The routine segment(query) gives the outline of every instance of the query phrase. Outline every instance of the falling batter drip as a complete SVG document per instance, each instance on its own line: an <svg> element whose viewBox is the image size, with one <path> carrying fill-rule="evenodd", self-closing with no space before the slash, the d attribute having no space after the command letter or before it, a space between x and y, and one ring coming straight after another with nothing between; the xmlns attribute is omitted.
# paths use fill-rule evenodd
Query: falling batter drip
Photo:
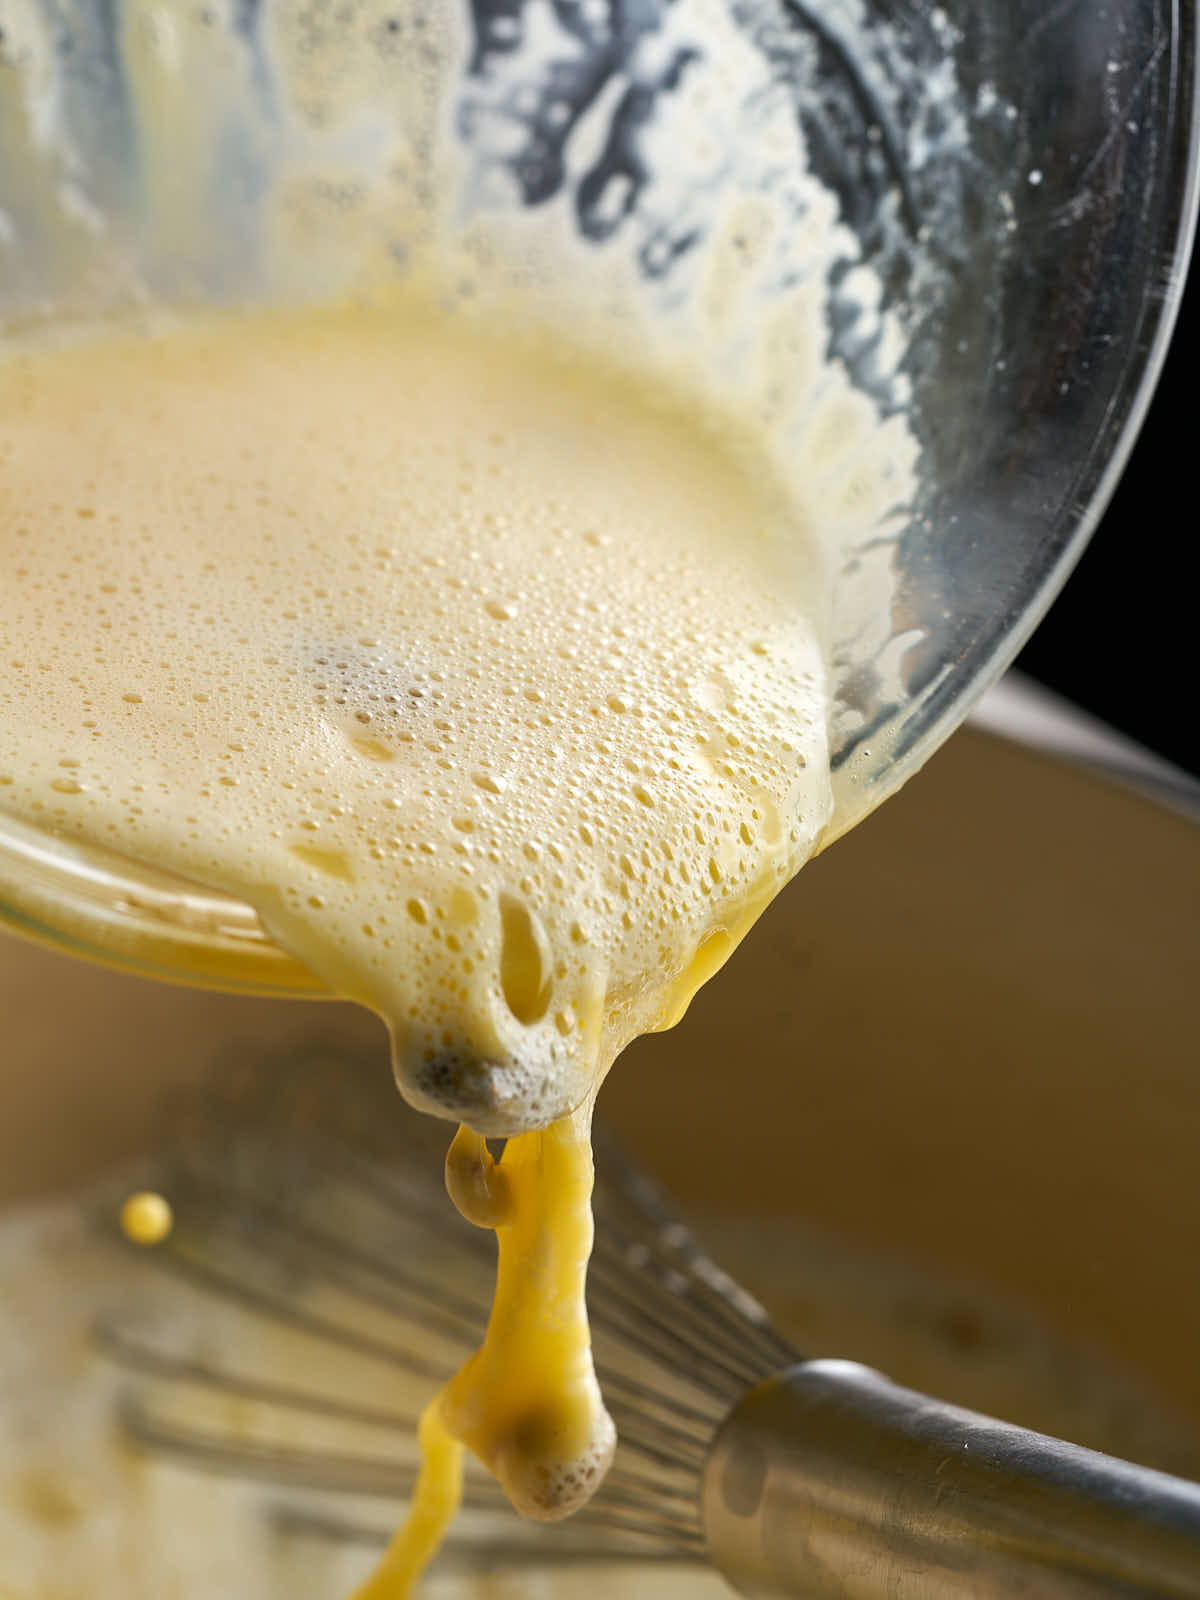
<svg viewBox="0 0 1200 1600"><path fill-rule="evenodd" d="M420 1425L422 1468L409 1516L374 1575L354 1600L387 1600L405 1594L437 1548L460 1502L464 1444L490 1469L520 1513L546 1521L568 1517L589 1499L610 1464L617 1437L594 1375L584 1294L586 1270L592 1243L590 1105L544 1130L509 1139L497 1163L481 1137L462 1127L454 1139L446 1163L447 1188L460 1212L475 1225L496 1229L499 1247L497 1283L484 1345L427 1408Z"/></svg>
<svg viewBox="0 0 1200 1600"><path fill-rule="evenodd" d="M498 1233L496 1299L483 1347L431 1406L421 1429L427 1462L412 1519L364 1595L399 1596L431 1553L456 1500L463 1446L476 1452L524 1513L555 1518L578 1507L601 1479L614 1443L592 1368L582 1286L591 1239L589 1122L592 1096L616 1054L636 1034L671 1024L817 842L829 814L823 575L811 553L804 511L733 424L674 392L610 373L601 362L414 309L376 307L208 318L13 349L0 360L3 520L0 524L0 807L41 827L237 894L255 906L268 930L337 992L372 1007L389 1025L398 1083L412 1102L462 1122L447 1163L448 1189L465 1215ZM497 1163L483 1140L509 1137Z"/></svg>

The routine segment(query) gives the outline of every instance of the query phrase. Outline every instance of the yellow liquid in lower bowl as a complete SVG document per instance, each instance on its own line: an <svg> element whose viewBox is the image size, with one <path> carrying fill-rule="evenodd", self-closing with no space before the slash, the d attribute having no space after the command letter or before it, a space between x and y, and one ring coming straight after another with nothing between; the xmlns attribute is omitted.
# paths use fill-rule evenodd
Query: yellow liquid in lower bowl
<svg viewBox="0 0 1200 1600"><path fill-rule="evenodd" d="M148 1329L164 1346L196 1351L235 1368L322 1391L384 1414L424 1403L421 1384L356 1351L338 1351L247 1314L229 1323L146 1261L99 1238L88 1217L91 1193L0 1220L0 1321L5 1337L4 1427L0 1430L0 1592L17 1600L161 1600L329 1600L349 1593L373 1563L396 1507L378 1496L322 1495L220 1476L130 1447L117 1421L126 1379L95 1348L91 1330L99 1311ZM861 1352L891 1372L919 1377L930 1392L951 1394L1137 1459L1162 1459L1185 1471L1200 1458L1194 1429L1188 1456L1179 1419L1088 1353L1083 1340L1055 1339L1035 1322L789 1222L772 1225L726 1223L701 1231L719 1261L766 1298L778 1323L811 1349ZM641 1600L720 1600L728 1588L702 1567L623 1562L577 1564L568 1551L572 1527L539 1530L533 1559L512 1552L524 1533L510 1521L467 1513L427 1585L440 1600L583 1600L607 1592ZM290 1442L322 1452L383 1454L390 1433L308 1421ZM214 1423L236 1442L256 1435L257 1418L244 1401L203 1398L192 1421ZM392 1447L401 1466L412 1462L412 1442L395 1436ZM330 1536L339 1522L359 1532L353 1540ZM412 1262L436 1270L437 1254Z"/></svg>

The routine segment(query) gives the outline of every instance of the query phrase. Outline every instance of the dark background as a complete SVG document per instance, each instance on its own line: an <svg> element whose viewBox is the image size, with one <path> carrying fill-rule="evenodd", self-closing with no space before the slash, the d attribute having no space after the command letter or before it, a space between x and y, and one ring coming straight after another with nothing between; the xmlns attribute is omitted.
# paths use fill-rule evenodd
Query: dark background
<svg viewBox="0 0 1200 1600"><path fill-rule="evenodd" d="M1143 431L1105 517L1052 609L1016 662L1018 668L1195 775L1200 776L1200 710L1196 693L1200 582L1196 575L1200 504L1193 477L1200 468L1200 431L1197 427L1196 381L1192 368L1200 343L1200 271L1193 265L1173 343Z"/></svg>

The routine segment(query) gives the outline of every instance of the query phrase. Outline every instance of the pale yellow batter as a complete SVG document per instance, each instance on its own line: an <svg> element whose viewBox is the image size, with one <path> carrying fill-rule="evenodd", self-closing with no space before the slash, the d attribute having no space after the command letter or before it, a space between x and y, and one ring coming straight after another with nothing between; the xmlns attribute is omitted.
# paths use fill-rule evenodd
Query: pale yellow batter
<svg viewBox="0 0 1200 1600"><path fill-rule="evenodd" d="M247 315L106 333L8 353L0 363L0 807L38 825L237 893L330 987L375 1009L390 1027L398 1080L411 1100L469 1124L451 1147L447 1182L459 1209L499 1235L498 1291L484 1347L431 1407L422 1430L427 1464L413 1519L363 1596L403 1595L453 1509L463 1443L479 1454L524 1512L554 1518L580 1505L602 1477L614 1443L592 1368L582 1288L591 1241L589 1119L595 1086L633 1035L670 1024L817 842L829 813L822 581L797 509L734 426L574 355L499 337L412 307ZM516 1134L494 1164L481 1134Z"/></svg>

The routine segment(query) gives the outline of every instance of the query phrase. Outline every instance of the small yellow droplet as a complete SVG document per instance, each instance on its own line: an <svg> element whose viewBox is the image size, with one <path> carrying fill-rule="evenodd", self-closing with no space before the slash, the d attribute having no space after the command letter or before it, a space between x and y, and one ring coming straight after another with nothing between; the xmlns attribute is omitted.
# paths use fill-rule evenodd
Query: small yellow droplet
<svg viewBox="0 0 1200 1600"><path fill-rule="evenodd" d="M131 1194L121 1207L120 1222L125 1235L136 1244L148 1246L160 1243L171 1233L174 1220L172 1209L166 1198L155 1192L144 1191Z"/></svg>

